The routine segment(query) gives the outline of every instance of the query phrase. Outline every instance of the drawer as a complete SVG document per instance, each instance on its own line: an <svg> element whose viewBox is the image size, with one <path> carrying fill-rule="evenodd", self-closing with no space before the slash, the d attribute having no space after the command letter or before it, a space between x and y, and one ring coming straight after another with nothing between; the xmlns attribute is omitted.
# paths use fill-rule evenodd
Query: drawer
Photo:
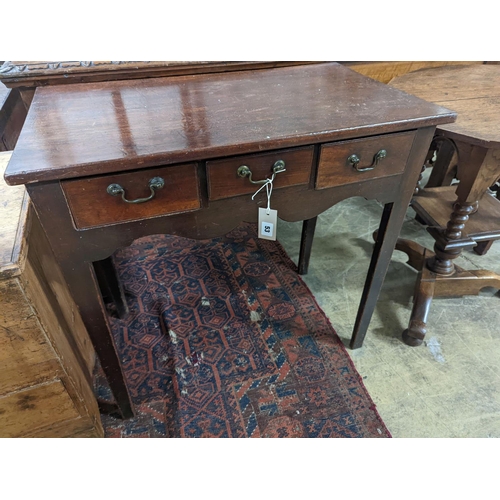
<svg viewBox="0 0 500 500"><path fill-rule="evenodd" d="M252 184L247 177L238 176L238 168L244 165L250 169L253 180L259 180L271 177L273 166L277 161L281 160L285 162L286 171L277 174L272 189L278 189L290 186L309 184L313 157L313 146L307 147L275 151L259 154L246 155L217 160L207 161L207 172L209 195L209 200L217 200L255 192L262 184Z"/></svg>
<svg viewBox="0 0 500 500"><path fill-rule="evenodd" d="M400 174L404 171L416 131L402 133L323 144L321 147L316 184L316 189L321 189Z"/></svg>
<svg viewBox="0 0 500 500"><path fill-rule="evenodd" d="M76 228L81 229L149 218L168 214L172 214L195 210L200 208L198 181L196 163L182 165L168 166L126 173L63 181L61 183L64 192L73 217ZM154 193L152 198L147 201L136 203L128 203L122 199L121 194L113 195L107 192L110 185L118 185L123 188L125 199L129 200L146 199ZM163 179L164 185L161 189L150 188L150 180L157 178Z"/></svg>

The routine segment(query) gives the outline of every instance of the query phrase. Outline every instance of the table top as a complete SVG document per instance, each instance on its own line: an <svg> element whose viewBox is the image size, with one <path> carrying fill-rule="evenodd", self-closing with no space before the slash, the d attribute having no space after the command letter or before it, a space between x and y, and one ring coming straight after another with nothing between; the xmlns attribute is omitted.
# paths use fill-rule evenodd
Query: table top
<svg viewBox="0 0 500 500"><path fill-rule="evenodd" d="M434 68L412 72L392 80L389 85L434 103L456 111L458 115L456 122L439 126L439 128L452 138L472 142L478 145L493 148L500 148L500 65L472 65L468 66Z"/></svg>
<svg viewBox="0 0 500 500"><path fill-rule="evenodd" d="M77 177L275 149L400 131L451 122L456 115L446 108L430 103L365 77L337 63L329 63L240 72L53 86L38 88L5 176L10 185Z"/></svg>

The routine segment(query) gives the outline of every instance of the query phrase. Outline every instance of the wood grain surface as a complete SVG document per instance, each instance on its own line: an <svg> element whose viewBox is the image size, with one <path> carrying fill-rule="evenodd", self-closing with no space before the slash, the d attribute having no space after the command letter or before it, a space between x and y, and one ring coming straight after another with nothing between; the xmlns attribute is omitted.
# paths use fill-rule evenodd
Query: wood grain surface
<svg viewBox="0 0 500 500"><path fill-rule="evenodd" d="M4 260L0 268L0 437L32 435L52 437L78 434L103 435L97 404L92 389L91 374L94 364L94 351L77 309L68 292L45 235L22 187L7 187L0 178L0 225L3 229L0 235L0 246ZM4 169L10 153L0 153L0 172ZM47 393L48 384L58 389Z"/></svg>
<svg viewBox="0 0 500 500"><path fill-rule="evenodd" d="M252 184L247 177L242 178L237 175L237 169L244 164L250 168L253 180L260 180L272 177L272 167L276 161L281 160L285 162L286 171L276 175L273 184L273 190L296 185L308 185L311 175L314 146L275 151L271 153L239 156L226 159L210 161L207 162L207 175L209 195L210 200L222 199L249 193L254 193L261 185Z"/></svg>
<svg viewBox="0 0 500 500"><path fill-rule="evenodd" d="M79 416L71 399L60 380L38 386L0 398L1 437L18 437L36 429L42 428L52 423L78 418Z"/></svg>
<svg viewBox="0 0 500 500"><path fill-rule="evenodd" d="M104 433L102 427L98 426L88 417L79 417L77 418L73 418L59 422L53 423L40 429L34 429L22 435L23 438L104 438Z"/></svg>
<svg viewBox="0 0 500 500"><path fill-rule="evenodd" d="M22 269L22 262L19 260L21 255L21 248L23 244L23 234L22 230L27 216L28 197L23 186L10 187L6 185L3 179L3 175L11 156L12 152L0 152L0 280L19 275Z"/></svg>
<svg viewBox="0 0 500 500"><path fill-rule="evenodd" d="M62 374L56 355L47 339L41 330L38 320L32 308L25 299L24 292L17 279L0 281L0 396L26 387L48 381Z"/></svg>
<svg viewBox="0 0 500 500"><path fill-rule="evenodd" d="M344 63L349 67L359 73L384 83L389 83L392 79L403 75L407 73L430 68L448 66L465 66L483 64L483 61L373 61L363 62L359 61L357 62L350 62Z"/></svg>
<svg viewBox="0 0 500 500"><path fill-rule="evenodd" d="M95 177L75 180L63 181L62 186L68 201L77 228L85 228L142 219L166 214L186 212L200 208L198 181L195 164L183 165L141 170L137 172ZM121 196L113 196L107 193L107 188L110 184L117 183L125 189L126 199L132 200L147 197L151 194L148 184L153 177L161 177L165 182L165 186L155 191L154 198L146 202L137 204L131 204L124 201Z"/></svg>
<svg viewBox="0 0 500 500"><path fill-rule="evenodd" d="M48 241L37 217L33 217L28 254L24 271L19 279L25 293L29 297L37 314L38 319L44 330L70 382L66 382L66 387L77 402L77 406L83 415L89 414L98 421L99 412L92 386L92 374L95 363L95 352L76 305L70 295L60 269L56 262Z"/></svg>
<svg viewBox="0 0 500 500"><path fill-rule="evenodd" d="M412 206L426 221L430 226L446 227L447 224L453 211L453 206L457 200L456 191L456 186L441 186L443 187L426 188L417 196L412 200ZM500 217L500 200L489 194L485 194L481 199L479 206L478 211L470 216L465 228L465 233L476 241L481 241L500 238L500 229L499 225Z"/></svg>
<svg viewBox="0 0 500 500"><path fill-rule="evenodd" d="M129 61L6 61L0 68L0 80L6 83L8 87L22 87L105 81L123 79L133 79L182 75L270 68L297 65L312 64L312 61ZM343 64L364 75L387 84L392 78L418 69L451 65L484 64L481 61L344 61Z"/></svg>
<svg viewBox="0 0 500 500"><path fill-rule="evenodd" d="M157 165L213 158L356 137L404 130L447 122L454 119L454 114L445 108L431 104L367 78L341 65L331 63L280 68L263 71L241 71L228 73L44 87L37 90L5 177L9 184L27 183L128 170Z"/></svg>
<svg viewBox="0 0 500 500"><path fill-rule="evenodd" d="M500 65L474 65L462 67L448 67L422 70L407 74L392 80L389 85L426 100L456 111L458 115L457 122L439 126L441 130L446 131L449 136L482 146L500 148L500 72Z"/></svg>
<svg viewBox="0 0 500 500"><path fill-rule="evenodd" d="M333 63L264 70L176 77L44 87L37 90L27 120L6 175L9 183L25 183L66 282L83 320L122 414L126 419L134 413L108 323L92 262L106 259L116 250L143 236L162 233L199 238L208 238L223 235L243 221L255 221L262 197L254 201L247 195L209 201L203 162L250 154L277 152L281 149L312 145L314 170L317 166L319 144L329 142L416 131L403 172L315 191L312 183L289 186L273 193L273 206L285 221L312 219L339 201L356 195L385 203L384 213L366 281L354 331L353 347L359 347L366 332L396 240L436 126L456 119L453 112L369 79L343 66ZM178 214L148 216L120 224L114 216L108 225L77 231L68 206L69 194L62 186L122 175L134 179L137 172L146 175L148 168L169 168L200 160L198 168L202 209ZM102 205L92 197L95 207L87 203L86 211L91 213Z"/></svg>
<svg viewBox="0 0 500 500"><path fill-rule="evenodd" d="M321 189L341 185L355 183L377 178L401 174L404 170L416 132L406 132L406 133L387 135L349 141L343 141L322 145L316 183L316 188ZM369 167L373 162L374 156L381 150L385 150L387 154L372 170L358 171L347 161L350 156L355 154L360 158L359 168Z"/></svg>
<svg viewBox="0 0 500 500"><path fill-rule="evenodd" d="M27 114L27 108L21 94L18 89L7 89L0 84L0 151L10 151L14 149L17 140L19 136L25 119Z"/></svg>
<svg viewBox="0 0 500 500"><path fill-rule="evenodd" d="M0 80L8 87L35 87L47 85L55 85L79 82L83 83L127 79L136 79L206 73L214 73L230 71L239 71L247 69L261 69L296 65L309 64L305 61L296 62L292 61L44 61L40 62L28 61L5 61L0 68Z"/></svg>

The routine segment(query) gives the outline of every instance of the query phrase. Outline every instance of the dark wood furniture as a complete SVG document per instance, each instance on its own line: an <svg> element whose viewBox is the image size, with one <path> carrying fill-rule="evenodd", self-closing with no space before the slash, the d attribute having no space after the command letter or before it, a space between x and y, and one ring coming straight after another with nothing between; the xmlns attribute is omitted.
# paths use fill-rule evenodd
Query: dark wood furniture
<svg viewBox="0 0 500 500"><path fill-rule="evenodd" d="M336 63L217 74L39 87L5 176L9 185L25 184L92 340L123 416L132 416L132 407L109 329L94 265L138 238L155 233L166 233L195 238L212 238L226 233L243 221L257 221L257 207L267 202L264 193L252 201L256 186L237 174L240 165L249 166L254 180L269 177L276 162L285 158L286 171L277 174L271 203L284 221L310 220L339 201L356 195L378 200L385 205L356 321L351 347L361 347L409 203L436 126L455 120L455 113L369 79ZM121 195L128 200L152 197L143 204L126 203Z"/></svg>
<svg viewBox="0 0 500 500"><path fill-rule="evenodd" d="M454 124L438 125L432 149L437 149L437 159L428 183L424 189L418 189L412 201L412 205L422 222L429 225L428 230L436 241L432 252L412 242L399 241L396 247L410 255L409 263L419 271L414 298L414 304L408 329L403 334L404 341L409 345L421 345L426 333L426 324L432 298L471 295L477 295L482 288L489 287L500 288L500 275L486 270L467 271L455 265L454 261L464 249L480 246L479 254L485 253L492 241L500 238L500 201L486 191L500 179L500 67L496 65L477 65L468 67L442 68L419 71L394 79L390 85L458 112L458 119ZM459 179L459 184L450 185L452 179Z"/></svg>
<svg viewBox="0 0 500 500"><path fill-rule="evenodd" d="M40 86L73 83L80 83L126 79L148 78L244 70L259 69L310 64L315 62L299 61L137 61L5 61L0 67L0 79L8 88L35 88ZM391 79L419 69L451 65L460 65L483 64L479 61L390 61L371 61L367 62L355 61L345 61L341 63L359 73L387 84Z"/></svg>
<svg viewBox="0 0 500 500"><path fill-rule="evenodd" d="M313 62L275 61L104 61L6 61L0 67L0 96L0 150L13 150L25 119L36 88L41 86L108 81L219 73L300 65L313 64ZM121 318L128 310L120 284L117 280L112 258L107 258L95 266L97 279L102 288L105 301L113 304ZM302 275L306 273L310 257L312 242L312 235L308 238L307 229L313 227L305 221L301 251L298 266Z"/></svg>
<svg viewBox="0 0 500 500"><path fill-rule="evenodd" d="M27 113L27 109L18 89L12 89L7 87L0 82L0 151L9 151L13 150L23 125Z"/></svg>
<svg viewBox="0 0 500 500"><path fill-rule="evenodd" d="M0 79L12 93L10 102L15 103L16 109L15 119L8 122L9 145L7 149L13 149L21 128L35 90L38 86L82 83L105 81L214 73L310 64L315 63L303 61L126 61L5 61L0 68ZM359 73L384 83L389 82L392 78L418 69L444 66L452 64L459 65L483 64L479 61L471 62L416 61L382 62L359 62L347 61L341 63ZM111 257L96 267L97 277L106 290L105 299L114 303L115 307L121 315L128 309L122 299L123 294L117 282L112 286L105 282L106 277L112 277L116 272L113 268L113 262ZM299 275L307 274L316 224L316 218L304 220L298 265ZM0 119L0 133L4 130Z"/></svg>
<svg viewBox="0 0 500 500"><path fill-rule="evenodd" d="M29 88L33 89L41 86L74 83L83 83L130 79L136 79L216 73L258 69L263 69L308 64L314 64L313 62L299 61L159 61L42 61L38 62L28 61L5 61L0 67L0 79L8 88Z"/></svg>

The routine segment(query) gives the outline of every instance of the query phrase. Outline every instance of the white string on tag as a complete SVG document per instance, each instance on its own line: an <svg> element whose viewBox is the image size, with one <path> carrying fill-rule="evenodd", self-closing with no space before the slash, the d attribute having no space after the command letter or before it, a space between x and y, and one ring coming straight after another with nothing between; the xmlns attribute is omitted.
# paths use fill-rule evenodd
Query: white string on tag
<svg viewBox="0 0 500 500"><path fill-rule="evenodd" d="M255 197L262 189L266 188L267 200L267 207L266 211L267 215L269 215L271 210L270 205L270 201L273 188L273 182L276 174L274 173L273 172L271 179L266 179L266 182L256 191L252 197L253 201Z"/></svg>
<svg viewBox="0 0 500 500"><path fill-rule="evenodd" d="M266 214L269 215L270 213L270 201L273 188L273 184L271 180L270 182L266 183L266 190L268 203L267 204Z"/></svg>
<svg viewBox="0 0 500 500"><path fill-rule="evenodd" d="M265 188L267 197L267 208L258 207L258 238L276 241L277 217L277 210L271 209L270 202L273 189L273 182L275 177L275 173L273 173L271 178L266 179L262 186L253 194L252 199L253 200L259 192Z"/></svg>

